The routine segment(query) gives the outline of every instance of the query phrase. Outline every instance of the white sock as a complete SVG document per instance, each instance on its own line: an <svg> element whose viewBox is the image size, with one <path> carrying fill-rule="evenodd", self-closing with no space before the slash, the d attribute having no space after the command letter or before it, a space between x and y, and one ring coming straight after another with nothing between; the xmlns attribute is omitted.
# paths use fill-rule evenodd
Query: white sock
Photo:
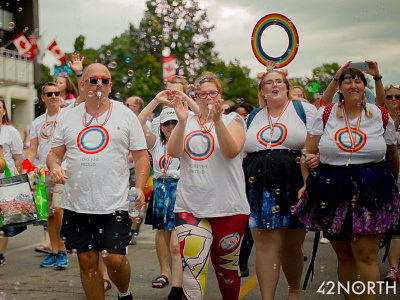
<svg viewBox="0 0 400 300"><path fill-rule="evenodd" d="M118 292L121 298L122 297L130 295L130 290L128 287L128 289L125 293L121 293L119 290Z"/></svg>

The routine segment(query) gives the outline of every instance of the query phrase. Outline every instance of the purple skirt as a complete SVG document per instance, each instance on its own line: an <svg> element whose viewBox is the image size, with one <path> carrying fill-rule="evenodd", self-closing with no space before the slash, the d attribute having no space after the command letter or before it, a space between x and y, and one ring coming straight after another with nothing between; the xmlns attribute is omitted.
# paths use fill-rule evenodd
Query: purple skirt
<svg viewBox="0 0 400 300"><path fill-rule="evenodd" d="M297 213L301 221L305 224L307 229L322 230L333 236L337 235L346 236L353 234L365 235L370 234L383 233L398 226L399 220L399 196L393 168L385 162L358 165L342 166L336 166L321 164L307 177L307 194L299 202L296 208Z"/></svg>

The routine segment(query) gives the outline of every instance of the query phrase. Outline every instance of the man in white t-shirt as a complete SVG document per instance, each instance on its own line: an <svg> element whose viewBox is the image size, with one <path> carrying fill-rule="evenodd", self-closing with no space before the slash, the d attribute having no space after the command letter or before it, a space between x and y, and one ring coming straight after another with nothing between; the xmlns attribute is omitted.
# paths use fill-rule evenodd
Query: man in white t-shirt
<svg viewBox="0 0 400 300"><path fill-rule="evenodd" d="M63 112L60 108L60 91L56 82L47 82L42 87L42 93L41 98L45 104L46 108L46 112L32 121L30 133L30 144L25 157L33 164L38 151L39 153L39 162L38 169L42 172L45 168L47 156L50 150L51 142L51 138L54 133L57 123ZM59 236L60 226L63 212L58 206L58 197L62 192L62 186L54 184L49 175L45 175L45 183L47 199L47 221L52 251L49 256L40 262L41 267L55 267L60 270L64 269L68 266L68 262L63 243Z"/></svg>
<svg viewBox="0 0 400 300"><path fill-rule="evenodd" d="M127 196L129 184L128 156L131 152L136 168L136 187L138 191L137 204L140 208L144 203L144 189L149 173L149 162L145 138L138 119L127 107L108 98L112 85L110 71L101 63L92 63L84 70L80 87L86 98L86 102L65 112L56 129L52 142L52 147L47 162L53 181L64 185L64 192L59 205L65 210L60 235L65 240L67 251L76 252L78 256L82 283L87 299L104 299L103 279L97 266L100 253L107 267L109 277L118 289L118 299L125 300L134 299L129 288L130 278L130 265L126 255L126 246L130 243L132 221L129 217ZM61 168L60 161L66 154L66 172Z"/></svg>

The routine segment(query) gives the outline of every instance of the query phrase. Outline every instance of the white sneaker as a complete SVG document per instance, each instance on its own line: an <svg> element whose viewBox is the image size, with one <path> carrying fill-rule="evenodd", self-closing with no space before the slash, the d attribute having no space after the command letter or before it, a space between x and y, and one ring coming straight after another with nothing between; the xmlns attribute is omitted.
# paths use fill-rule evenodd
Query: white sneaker
<svg viewBox="0 0 400 300"><path fill-rule="evenodd" d="M320 239L320 244L327 244L331 242L327 239L323 237Z"/></svg>

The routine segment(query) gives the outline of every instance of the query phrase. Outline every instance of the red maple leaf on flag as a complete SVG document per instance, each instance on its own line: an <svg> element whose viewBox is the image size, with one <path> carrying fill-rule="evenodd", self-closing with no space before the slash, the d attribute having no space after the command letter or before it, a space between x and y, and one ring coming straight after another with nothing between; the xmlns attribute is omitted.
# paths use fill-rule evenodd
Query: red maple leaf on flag
<svg viewBox="0 0 400 300"><path fill-rule="evenodd" d="M25 49L26 47L25 48L26 44L22 39L19 44L22 49Z"/></svg>
<svg viewBox="0 0 400 300"><path fill-rule="evenodd" d="M171 65L169 65L166 67L166 71L170 72L174 70L173 66L172 68Z"/></svg>
<svg viewBox="0 0 400 300"><path fill-rule="evenodd" d="M60 53L62 52L58 49L54 49L56 50L54 52L58 55L62 54Z"/></svg>

